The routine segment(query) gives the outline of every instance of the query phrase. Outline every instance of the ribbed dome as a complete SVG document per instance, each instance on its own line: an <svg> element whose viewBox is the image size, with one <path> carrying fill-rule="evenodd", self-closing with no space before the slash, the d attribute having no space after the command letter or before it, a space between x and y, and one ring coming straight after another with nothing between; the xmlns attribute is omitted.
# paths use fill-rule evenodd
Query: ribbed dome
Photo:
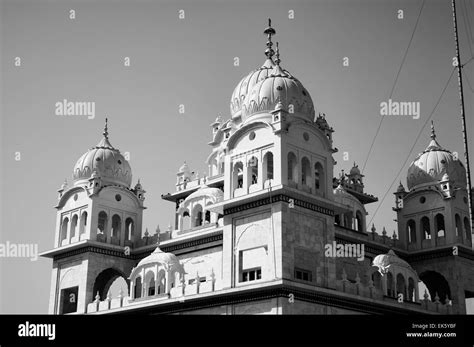
<svg viewBox="0 0 474 347"><path fill-rule="evenodd" d="M360 206L361 204L359 200L355 197L346 191L342 184L339 184L333 191L334 195L334 199L335 201L345 205L356 206Z"/></svg>
<svg viewBox="0 0 474 347"><path fill-rule="evenodd" d="M431 142L425 150L413 161L409 167L407 175L407 181L408 189L411 189L419 185L432 182L436 183L442 180L446 172L455 187L466 188L466 172L464 167L460 160L456 158L450 151L442 148L436 140L436 136L434 132L434 128L432 128Z"/></svg>
<svg viewBox="0 0 474 347"><path fill-rule="evenodd" d="M186 198L184 202L186 202L196 198L206 197L210 199L213 203L217 203L222 201L224 196L224 193L219 188L215 188L206 186L204 186L191 194Z"/></svg>
<svg viewBox="0 0 474 347"><path fill-rule="evenodd" d="M275 65L271 59L266 59L265 63L259 68L251 72L240 81L235 88L233 92L231 97L230 108L232 118L240 116L242 107L248 93L256 84L264 79L270 75Z"/></svg>
<svg viewBox="0 0 474 347"><path fill-rule="evenodd" d="M278 105L291 114L298 114L313 122L314 118L314 106L311 97L300 81L295 78L277 64L274 68L269 76L262 81L256 84L249 92L243 103L242 110L242 121L245 122L245 120L255 114L265 112L269 113L274 110Z"/></svg>
<svg viewBox="0 0 474 347"><path fill-rule="evenodd" d="M104 132L104 136L100 142L94 147L89 150L80 157L74 166L73 175L74 184L78 184L83 183L89 179L92 175L99 176L104 184L120 185L130 189L132 178L132 173L131 168L128 162L120 152L111 145L108 139L107 124Z"/></svg>
<svg viewBox="0 0 474 347"><path fill-rule="evenodd" d="M388 267L393 266L397 266L407 268L413 271L414 271L412 267L404 260L397 256L394 251L390 249L388 253L386 254L377 255L374 259L372 265L378 267L380 268L378 269L388 269Z"/></svg>
<svg viewBox="0 0 474 347"><path fill-rule="evenodd" d="M136 268L137 269L140 267L150 264L162 264L167 268L171 270L171 272L184 272L183 268L178 259L174 254L170 253L163 252L158 246L150 255L142 259L138 264Z"/></svg>

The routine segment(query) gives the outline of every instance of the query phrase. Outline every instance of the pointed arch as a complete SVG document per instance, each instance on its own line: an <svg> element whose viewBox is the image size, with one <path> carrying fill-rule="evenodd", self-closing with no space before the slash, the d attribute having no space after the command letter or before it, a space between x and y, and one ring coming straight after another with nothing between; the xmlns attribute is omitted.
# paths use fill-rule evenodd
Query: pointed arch
<svg viewBox="0 0 474 347"><path fill-rule="evenodd" d="M69 218L67 217L65 217L62 222L61 225L61 231L60 246L63 241L67 240L69 223Z"/></svg>
<svg viewBox="0 0 474 347"><path fill-rule="evenodd" d="M406 226L407 239L409 244L416 243L416 224L414 220L413 219L409 219Z"/></svg>
<svg viewBox="0 0 474 347"><path fill-rule="evenodd" d="M424 240L431 239L430 222L429 218L426 216L425 216L421 218L420 226L421 226L420 230L421 234L421 239Z"/></svg>
<svg viewBox="0 0 474 347"><path fill-rule="evenodd" d="M292 152L289 152L287 156L288 170L288 182L293 181L291 182L297 183L298 181L298 164L296 155Z"/></svg>
<svg viewBox="0 0 474 347"><path fill-rule="evenodd" d="M78 215L76 214L74 214L73 218L72 216L71 224L70 237L70 241L77 236L78 219Z"/></svg>
<svg viewBox="0 0 474 347"><path fill-rule="evenodd" d="M88 214L87 211L84 211L81 216L80 223L79 234L81 235L86 233L87 221Z"/></svg>
<svg viewBox="0 0 474 347"><path fill-rule="evenodd" d="M265 181L268 180L272 180L274 176L274 162L273 153L269 151L264 155L263 160L263 178Z"/></svg>
<svg viewBox="0 0 474 347"><path fill-rule="evenodd" d="M444 215L440 213L435 216L435 224L436 236L437 238L446 236L445 235L445 226Z"/></svg>
<svg viewBox="0 0 474 347"><path fill-rule="evenodd" d="M326 190L325 183L325 176L324 169L323 165L319 162L316 162L314 166L314 185L315 193L320 196L325 197L325 188Z"/></svg>

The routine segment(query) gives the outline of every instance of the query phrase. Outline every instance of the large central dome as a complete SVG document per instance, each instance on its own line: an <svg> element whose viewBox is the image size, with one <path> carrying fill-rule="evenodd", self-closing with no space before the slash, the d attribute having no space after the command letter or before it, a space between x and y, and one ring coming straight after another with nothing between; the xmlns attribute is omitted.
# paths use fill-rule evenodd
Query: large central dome
<svg viewBox="0 0 474 347"><path fill-rule="evenodd" d="M261 67L251 72L240 81L235 88L231 97L230 108L232 119L245 121L255 114L272 112L278 106L291 114L294 113L308 119L313 122L314 116L314 106L311 97L300 81L293 76L286 70L280 67L279 53L277 48L276 60L272 60L275 53L272 48L273 44L271 38L276 32L271 26L271 22L269 19L269 25L264 32L268 37L265 53L267 59Z"/></svg>
<svg viewBox="0 0 474 347"><path fill-rule="evenodd" d="M231 98L230 107L231 115L233 119L238 118L241 114L242 106L245 101L246 97L248 93L256 84L264 79L269 76L273 69L275 65L271 58L267 58L263 65L259 68L251 72L240 81L235 88L232 94Z"/></svg>
<svg viewBox="0 0 474 347"><path fill-rule="evenodd" d="M301 116L312 122L314 118L314 107L313 102L309 93L298 79L294 77L288 72L284 70L280 67L280 61L277 53L276 64L271 74L253 87L249 92L242 107L242 121L244 122L254 114L263 113L268 113L274 110L277 106L282 108L289 113Z"/></svg>

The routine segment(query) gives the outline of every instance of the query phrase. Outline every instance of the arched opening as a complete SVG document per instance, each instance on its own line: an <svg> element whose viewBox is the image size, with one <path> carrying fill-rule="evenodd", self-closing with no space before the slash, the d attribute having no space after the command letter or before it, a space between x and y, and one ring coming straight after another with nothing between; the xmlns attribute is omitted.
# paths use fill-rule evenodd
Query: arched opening
<svg viewBox="0 0 474 347"><path fill-rule="evenodd" d="M131 241L133 240L134 232L134 222L132 218L128 217L125 222L125 229L126 227L125 234L125 240L127 241Z"/></svg>
<svg viewBox="0 0 474 347"><path fill-rule="evenodd" d="M397 285L396 283L397 289L397 298L399 294L401 294L403 295L403 299L405 300L406 292L406 284L404 276L402 274L398 274L396 280L397 278Z"/></svg>
<svg viewBox="0 0 474 347"><path fill-rule="evenodd" d="M441 214L437 214L435 217L436 233L437 237L444 237L445 235L445 229L444 216Z"/></svg>
<svg viewBox="0 0 474 347"><path fill-rule="evenodd" d="M192 214L193 220L193 227L197 227L202 226L203 220L203 215L202 217L203 211L202 207L200 204L196 204L193 208Z"/></svg>
<svg viewBox="0 0 474 347"><path fill-rule="evenodd" d="M233 171L233 187L234 193L236 189L243 188L243 166L242 162L238 162L234 164Z"/></svg>
<svg viewBox="0 0 474 347"><path fill-rule="evenodd" d="M459 215L460 214L455 214L455 228L456 236L459 237L461 236L462 238L462 226L461 219Z"/></svg>
<svg viewBox="0 0 474 347"><path fill-rule="evenodd" d="M352 212L348 212L343 215L344 219L344 227L347 228L352 229L353 227L353 223Z"/></svg>
<svg viewBox="0 0 474 347"><path fill-rule="evenodd" d="M414 220L412 219L410 219L407 223L406 231L407 233L407 239L409 244L414 243L416 243L416 224Z"/></svg>
<svg viewBox="0 0 474 347"><path fill-rule="evenodd" d="M127 276L118 270L113 268L108 268L100 273L96 278L94 283L93 290L93 294L94 298L98 292L101 301L105 299L112 285L116 279L120 277L125 280L127 284L127 289L128 287L128 281L126 280Z"/></svg>
<svg viewBox="0 0 474 347"><path fill-rule="evenodd" d="M211 221L211 213L208 209L205 213L205 223L210 223Z"/></svg>
<svg viewBox="0 0 474 347"><path fill-rule="evenodd" d="M80 225L80 232L79 230L80 235L85 234L86 230L87 223L87 219L88 215L86 211L84 211L81 216Z"/></svg>
<svg viewBox="0 0 474 347"><path fill-rule="evenodd" d="M361 212L360 211L356 211L356 225L357 231L362 232L364 231L363 220L363 216Z"/></svg>
<svg viewBox="0 0 474 347"><path fill-rule="evenodd" d="M309 160L307 157L303 157L301 161L302 174L301 175L301 181L302 185L306 186L310 186L311 178L311 165Z"/></svg>
<svg viewBox="0 0 474 347"><path fill-rule="evenodd" d="M189 212L187 210L183 212L182 217L182 230L189 230L191 227L191 220Z"/></svg>
<svg viewBox="0 0 474 347"><path fill-rule="evenodd" d="M78 216L79 215L75 214L72 219L71 224L70 239L72 240L75 236L76 238L77 232L78 220Z"/></svg>
<svg viewBox="0 0 474 347"><path fill-rule="evenodd" d="M431 299L434 303L436 295L438 295L440 302L445 303L446 299L451 298L450 288L448 282L443 275L435 271L426 271L420 274L420 278L424 283L428 289L430 294Z"/></svg>
<svg viewBox="0 0 474 347"><path fill-rule="evenodd" d="M61 242L67 239L68 228L69 224L69 218L67 217L65 217L62 222L61 227Z"/></svg>
<svg viewBox="0 0 474 347"><path fill-rule="evenodd" d="M97 233L106 235L105 234L107 227L107 214L103 211L101 211L98 216L98 220Z"/></svg>
<svg viewBox="0 0 474 347"><path fill-rule="evenodd" d="M112 218L112 225L111 236L113 241L116 242L120 243L121 222L121 219L119 215L115 214Z"/></svg>
<svg viewBox="0 0 474 347"><path fill-rule="evenodd" d="M393 276L391 272L388 272L387 275L387 296L391 297L395 297L394 285L394 281Z"/></svg>
<svg viewBox="0 0 474 347"><path fill-rule="evenodd" d="M248 166L249 170L248 169L249 177L249 181L248 179L249 185L257 184L258 182L258 159L254 156L252 156L248 162Z"/></svg>
<svg viewBox="0 0 474 347"><path fill-rule="evenodd" d="M323 167L321 163L317 162L314 167L314 172L315 186L314 186L316 194L317 194L324 197L325 196L324 191L325 193L325 177Z"/></svg>
<svg viewBox="0 0 474 347"><path fill-rule="evenodd" d="M430 222L429 218L425 216L421 218L421 232L422 240L424 240L431 239Z"/></svg>
<svg viewBox="0 0 474 347"><path fill-rule="evenodd" d="M166 277L165 272L162 268L161 270L159 270L157 278L158 278L158 293L156 294L162 294L166 293Z"/></svg>
<svg viewBox="0 0 474 347"><path fill-rule="evenodd" d="M288 163L288 181L293 181L291 182L297 183L298 181L297 162L297 159L295 154L293 152L289 152L288 155L287 159Z"/></svg>
<svg viewBox="0 0 474 347"><path fill-rule="evenodd" d="M141 277L137 277L135 280L134 293L134 299L141 298L142 294L142 282Z"/></svg>
<svg viewBox="0 0 474 347"><path fill-rule="evenodd" d="M464 227L466 240L471 240L470 224L468 219L466 216L464 219Z"/></svg>
<svg viewBox="0 0 474 347"><path fill-rule="evenodd" d="M144 283L146 283L147 292L147 296L151 296L155 295L155 276L153 272L152 271L148 271L145 276L145 280Z"/></svg>
<svg viewBox="0 0 474 347"><path fill-rule="evenodd" d="M273 165L273 154L272 152L268 152L264 155L263 162L263 176L265 180L272 180L273 178L274 172Z"/></svg>
<svg viewBox="0 0 474 347"><path fill-rule="evenodd" d="M415 288L415 283L414 279L410 277L408 281L408 287L407 300L409 301L414 302L416 301Z"/></svg>

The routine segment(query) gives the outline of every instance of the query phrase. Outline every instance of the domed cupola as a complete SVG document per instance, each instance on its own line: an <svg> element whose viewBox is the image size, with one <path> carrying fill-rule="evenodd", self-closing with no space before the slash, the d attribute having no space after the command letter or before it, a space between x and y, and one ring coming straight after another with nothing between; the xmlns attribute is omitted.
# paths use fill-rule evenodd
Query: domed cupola
<svg viewBox="0 0 474 347"><path fill-rule="evenodd" d="M274 52L272 48L273 44L271 40L272 35L275 35L276 31L271 26L271 21L269 18L269 26L264 30L264 34L266 34L268 39L266 45L267 47L265 51L266 59L263 65L259 68L252 71L238 83L233 92L231 97L230 108L232 119L240 119L243 102L244 103L249 92L257 83L269 76L272 72L275 65L273 58Z"/></svg>
<svg viewBox="0 0 474 347"><path fill-rule="evenodd" d="M279 52L277 43L277 49L275 65L270 75L254 86L249 92L242 106L242 120L244 123L253 116L262 113L269 113L275 110L277 106L294 116L298 116L307 120L313 122L315 112L313 102L309 93L298 79L294 77L287 71L282 69L280 65Z"/></svg>
<svg viewBox="0 0 474 347"><path fill-rule="evenodd" d="M92 176L99 177L104 185L118 185L129 189L131 185L132 175L131 167L128 162L118 149L114 148L111 144L108 138L107 118L106 120L103 137L97 145L89 150L80 157L74 166L73 175L74 185L78 185L83 183L87 183Z"/></svg>
<svg viewBox="0 0 474 347"><path fill-rule="evenodd" d="M431 183L435 184L443 180L443 176L447 174L454 187L465 188L466 186L466 171L461 161L452 154L449 150L442 148L440 144L437 141L433 123L432 121L431 130L431 140L427 148L415 158L409 167L407 175L407 181L408 189L411 190L418 186Z"/></svg>

